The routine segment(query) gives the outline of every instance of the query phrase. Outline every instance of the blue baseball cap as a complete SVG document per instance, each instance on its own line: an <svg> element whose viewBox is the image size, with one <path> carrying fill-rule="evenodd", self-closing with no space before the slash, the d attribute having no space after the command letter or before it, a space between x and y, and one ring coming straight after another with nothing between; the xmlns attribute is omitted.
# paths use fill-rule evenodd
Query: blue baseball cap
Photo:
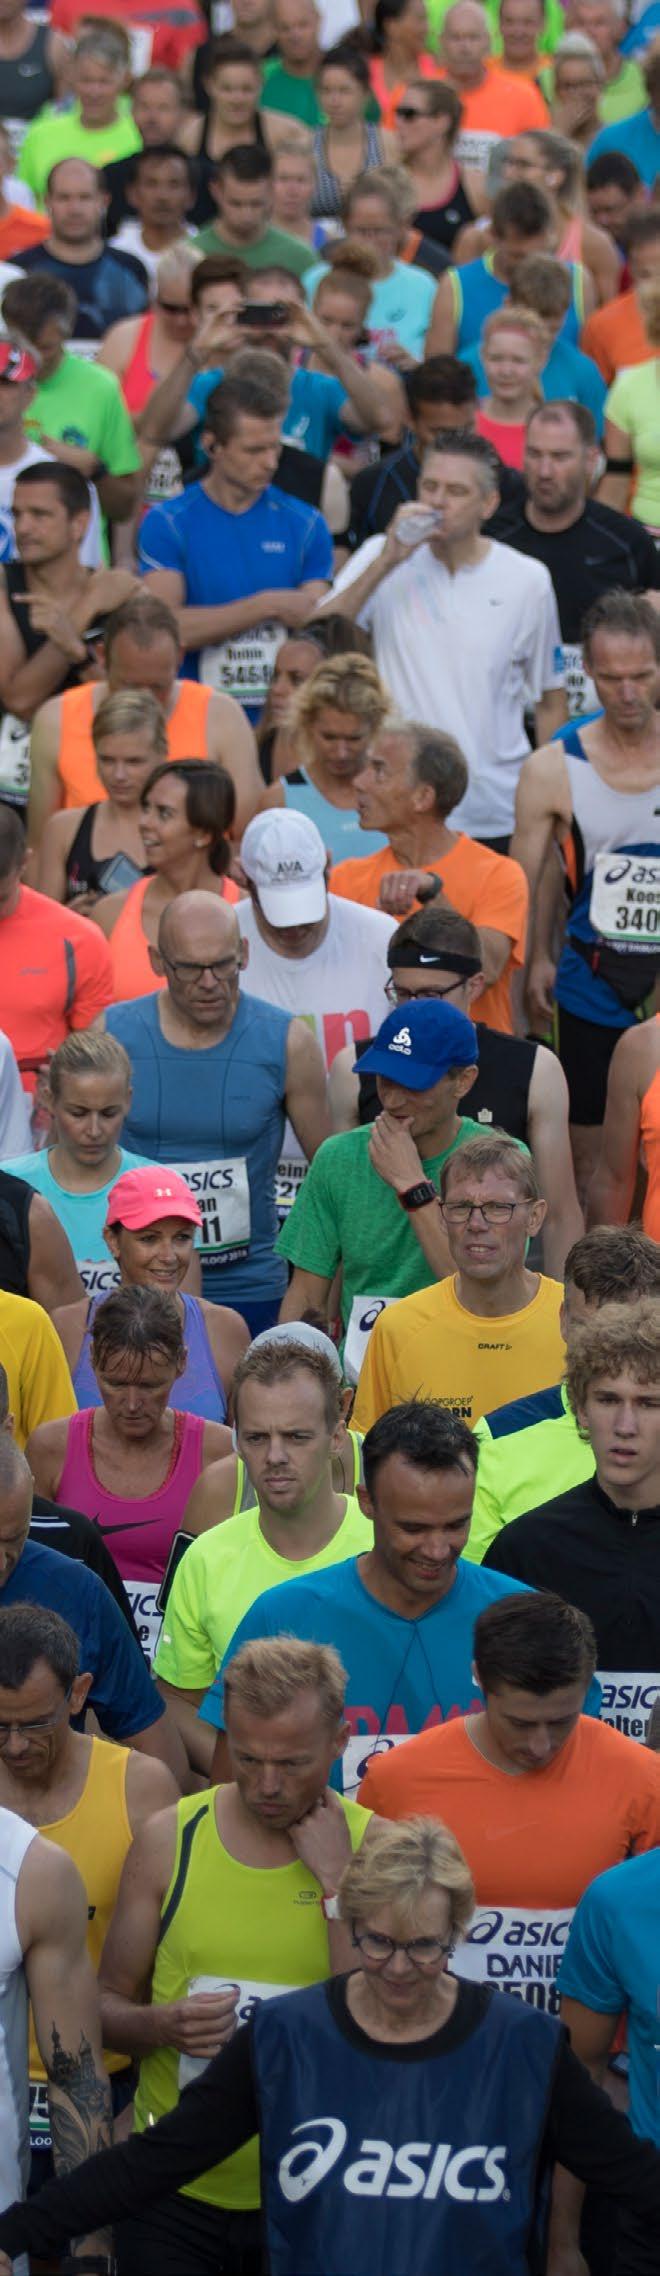
<svg viewBox="0 0 660 2276"><path fill-rule="evenodd" d="M472 1021L456 1007L441 1000L426 999L408 1002L390 1013L366 1051L354 1065L354 1072L382 1075L412 1091L423 1091L431 1087L452 1069L478 1063L479 1051L476 1029Z"/></svg>

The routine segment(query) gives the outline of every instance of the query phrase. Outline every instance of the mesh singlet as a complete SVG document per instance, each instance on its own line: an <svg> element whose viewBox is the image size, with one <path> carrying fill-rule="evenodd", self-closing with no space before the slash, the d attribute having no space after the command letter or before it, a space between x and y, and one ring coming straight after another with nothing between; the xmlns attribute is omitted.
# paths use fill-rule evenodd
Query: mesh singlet
<svg viewBox="0 0 660 2276"><path fill-rule="evenodd" d="M341 218L344 198L344 189L338 177L331 169L326 160L326 128L318 128L314 134L313 151L316 171L311 211L313 217L332 218ZM360 172L380 167L385 162L379 129L373 121L365 121L365 146Z"/></svg>

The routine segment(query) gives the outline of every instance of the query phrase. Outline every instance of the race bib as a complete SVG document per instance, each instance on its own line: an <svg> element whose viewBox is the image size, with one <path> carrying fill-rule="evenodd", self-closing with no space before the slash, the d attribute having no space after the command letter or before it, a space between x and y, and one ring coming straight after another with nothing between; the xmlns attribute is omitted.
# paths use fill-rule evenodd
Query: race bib
<svg viewBox="0 0 660 2276"><path fill-rule="evenodd" d="M130 1604L138 1632L141 1647L148 1662L151 1667L159 1641L163 1615L156 1609L161 1584L159 1580L136 1580L124 1579L123 1585Z"/></svg>
<svg viewBox="0 0 660 2276"><path fill-rule="evenodd" d="M153 31L148 25L127 24L126 29L129 37L131 74L133 78L140 78L150 67L153 49Z"/></svg>
<svg viewBox="0 0 660 2276"><path fill-rule="evenodd" d="M585 665L581 643L562 642L559 652L560 667L563 671L565 692L569 717L583 716L587 712L598 709L598 698L593 680L589 676Z"/></svg>
<svg viewBox="0 0 660 2276"><path fill-rule="evenodd" d="M639 949L656 949L660 940L660 855L653 857L612 851L598 853L595 858L589 910L590 920L596 934L618 946L632 945Z"/></svg>
<svg viewBox="0 0 660 2276"><path fill-rule="evenodd" d="M357 1384L371 1331L378 1317L390 1303L397 1300L393 1297L381 1297L364 1295L353 1298L345 1342L344 1357L344 1371L347 1381Z"/></svg>
<svg viewBox="0 0 660 2276"><path fill-rule="evenodd" d="M30 2081L29 2088L29 2131L31 2151L50 2152L52 2148L48 2091L46 2082Z"/></svg>
<svg viewBox="0 0 660 2276"><path fill-rule="evenodd" d="M558 1909L478 1907L467 1938L459 1944L451 1962L452 1972L469 1980L490 1983L494 1988L514 1994L536 2008L552 2013L559 2012L556 1979L566 1946L573 1916L573 1908Z"/></svg>
<svg viewBox="0 0 660 2276"><path fill-rule="evenodd" d="M597 1673L602 1693L601 1719L631 1738L645 1744L648 1723L654 1707L660 1696L660 1675L657 1671L649 1673L605 1670Z"/></svg>
<svg viewBox="0 0 660 2276"><path fill-rule="evenodd" d="M3 122L11 147L12 157L17 161L29 127L32 122L29 118L16 118L4 116Z"/></svg>
<svg viewBox="0 0 660 2276"><path fill-rule="evenodd" d="M494 144L500 140L500 132L473 129L460 131L453 148L453 155L459 165L469 167L479 172L485 172L490 152Z"/></svg>
<svg viewBox="0 0 660 2276"><path fill-rule="evenodd" d="M120 1282L119 1268L114 1259L103 1260L76 1260L77 1269L86 1292L90 1297L105 1296Z"/></svg>
<svg viewBox="0 0 660 2276"><path fill-rule="evenodd" d="M277 1169L275 1183L275 1196L279 1225L283 1224L292 1208L300 1190L308 1165L304 1156L290 1157L281 1156Z"/></svg>
<svg viewBox="0 0 660 2276"><path fill-rule="evenodd" d="M177 450L173 447L167 446L159 451L153 463L145 483L144 493L145 503L157 503L173 498L181 493L183 486L181 462Z"/></svg>
<svg viewBox="0 0 660 2276"><path fill-rule="evenodd" d="M199 678L218 692L228 694L242 704L259 705L264 703L270 686L276 655L285 635L283 626L276 622L264 622L251 630L235 634L217 645L204 648L200 653Z"/></svg>
<svg viewBox="0 0 660 2276"><path fill-rule="evenodd" d="M345 1797L354 1800L369 1763L373 1758L387 1754L396 1746L406 1743L410 1733L384 1734L371 1738L366 1732L359 1736L350 1738L342 1758L343 1793Z"/></svg>
<svg viewBox="0 0 660 2276"><path fill-rule="evenodd" d="M190 1980L188 1987L188 1995L228 1991L237 1991L236 2020L237 2028L243 2027L249 2020L254 2011L263 2001L277 1997L293 1989L291 1985L222 1978L211 1975L200 1975ZM182 2053L179 2060L178 2079L180 2089L203 2072L207 2066L208 2059L197 2059Z"/></svg>
<svg viewBox="0 0 660 2276"><path fill-rule="evenodd" d="M235 1261L245 1256L249 1247L251 1229L250 1194L246 1157L225 1160L189 1161L174 1165L185 1180L201 1211L203 1220L201 1251L202 1262L221 1264Z"/></svg>
<svg viewBox="0 0 660 2276"><path fill-rule="evenodd" d="M22 806L27 804L30 781L30 725L9 712L4 712L0 724L0 799L12 804Z"/></svg>

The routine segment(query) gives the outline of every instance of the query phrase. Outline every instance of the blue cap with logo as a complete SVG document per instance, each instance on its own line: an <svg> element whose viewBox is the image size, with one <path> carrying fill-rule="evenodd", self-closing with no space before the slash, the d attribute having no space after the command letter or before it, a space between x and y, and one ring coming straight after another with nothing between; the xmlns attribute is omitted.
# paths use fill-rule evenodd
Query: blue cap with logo
<svg viewBox="0 0 660 2276"><path fill-rule="evenodd" d="M477 1033L473 1022L456 1007L441 1000L426 999L408 1002L390 1013L369 1046L354 1066L354 1072L381 1075L411 1091L423 1091L433 1086L453 1068L477 1064L479 1057Z"/></svg>

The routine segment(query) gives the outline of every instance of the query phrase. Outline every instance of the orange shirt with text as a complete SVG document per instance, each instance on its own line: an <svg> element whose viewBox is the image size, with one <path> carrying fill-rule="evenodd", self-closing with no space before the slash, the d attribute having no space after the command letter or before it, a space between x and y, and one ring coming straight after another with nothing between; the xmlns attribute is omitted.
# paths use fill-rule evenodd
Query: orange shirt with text
<svg viewBox="0 0 660 2276"><path fill-rule="evenodd" d="M442 878L443 896L457 912L477 925L506 934L511 943L510 955L498 979L478 996L473 1011L481 1023L505 1033L513 1033L510 993L513 970L524 964L528 907L528 883L520 864L461 833L447 853L437 861L422 865ZM405 867L388 846L370 856L348 859L335 866L330 877L330 890L356 903L378 909L382 878Z"/></svg>

